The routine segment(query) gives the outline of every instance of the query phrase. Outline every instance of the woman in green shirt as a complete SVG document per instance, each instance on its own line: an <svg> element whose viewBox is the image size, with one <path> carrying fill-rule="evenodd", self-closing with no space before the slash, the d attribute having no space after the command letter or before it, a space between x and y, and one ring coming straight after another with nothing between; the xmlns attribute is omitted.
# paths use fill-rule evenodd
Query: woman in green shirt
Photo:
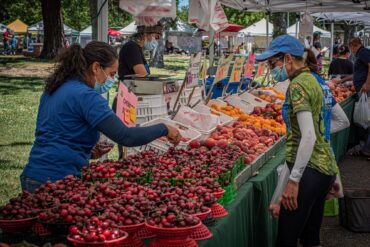
<svg viewBox="0 0 370 247"><path fill-rule="evenodd" d="M273 77L276 81L284 81L290 78L290 82L287 93L288 104L284 113L287 127L286 154L286 161L290 171L289 179L282 196L282 206L279 217L278 246L296 247L298 239L303 246L320 246L320 228L322 222L325 198L335 180L338 169L334 156L331 151L329 141L325 140L324 133L325 129L323 118L323 95L322 90L315 78L305 66L305 57L304 46L296 39L288 35L282 35L273 40L267 50L256 58L259 61L267 60Z"/></svg>

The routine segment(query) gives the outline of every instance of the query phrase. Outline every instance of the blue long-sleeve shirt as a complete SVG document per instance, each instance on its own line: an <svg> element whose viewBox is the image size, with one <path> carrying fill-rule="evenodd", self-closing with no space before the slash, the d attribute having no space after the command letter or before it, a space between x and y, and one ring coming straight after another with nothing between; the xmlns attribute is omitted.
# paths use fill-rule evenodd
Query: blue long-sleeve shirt
<svg viewBox="0 0 370 247"><path fill-rule="evenodd" d="M168 131L165 125L161 124L144 128L128 128L118 119L108 105L106 100L93 89L77 78L69 80L58 88L55 92L50 95L45 92L41 96L37 119L34 144L31 150L29 160L23 172L24 176L43 182L48 180L55 181L69 175L80 176L80 169L88 164L90 157L90 152L99 139L99 131L102 131L106 136L124 146L137 146L146 144L162 136L166 136Z"/></svg>

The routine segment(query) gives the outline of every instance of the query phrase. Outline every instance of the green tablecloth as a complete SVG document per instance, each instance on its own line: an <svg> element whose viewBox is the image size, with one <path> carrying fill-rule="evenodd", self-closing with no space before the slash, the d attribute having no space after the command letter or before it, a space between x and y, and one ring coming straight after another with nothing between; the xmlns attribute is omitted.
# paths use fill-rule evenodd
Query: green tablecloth
<svg viewBox="0 0 370 247"><path fill-rule="evenodd" d="M230 214L222 219L219 219L216 226L210 228L214 235L211 239L199 242L199 246L204 247L215 247L219 246L226 247L248 246L269 247L274 245L277 229L277 222L273 220L268 211L269 203L276 186L277 180L277 174L276 169L284 160L286 155L283 148L275 157L267 162L260 170L258 176L251 179L240 188L234 201L226 207Z"/></svg>
<svg viewBox="0 0 370 247"><path fill-rule="evenodd" d="M341 157L345 154L348 148L348 144L352 134L354 128L351 127L343 130L339 132L332 135L331 134L331 139L332 145L335 155L337 162L339 161ZM352 122L352 118L354 107L354 98L350 97L344 101L340 103L340 104L342 108L346 114L350 122Z"/></svg>

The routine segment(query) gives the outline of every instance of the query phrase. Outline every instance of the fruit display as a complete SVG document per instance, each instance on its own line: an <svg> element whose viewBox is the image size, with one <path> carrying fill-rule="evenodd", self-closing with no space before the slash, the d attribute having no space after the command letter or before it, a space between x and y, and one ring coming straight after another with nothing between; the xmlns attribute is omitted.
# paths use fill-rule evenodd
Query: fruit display
<svg viewBox="0 0 370 247"><path fill-rule="evenodd" d="M284 123L284 121L282 117L282 105L276 104L267 104L266 107L260 107L258 106L254 107L253 112L249 115L256 116L261 116L265 118L266 119L273 119L282 124Z"/></svg>
<svg viewBox="0 0 370 247"><path fill-rule="evenodd" d="M355 90L353 86L346 86L342 84L335 84L331 82L329 82L328 85L331 90L334 97L338 103L344 100L350 96L355 92Z"/></svg>
<svg viewBox="0 0 370 247"><path fill-rule="evenodd" d="M285 95L281 92L272 87L267 87L263 88L255 90L252 91L252 94L261 99L270 103L274 103L278 101L284 101L285 99Z"/></svg>
<svg viewBox="0 0 370 247"><path fill-rule="evenodd" d="M226 115L230 116L234 118L238 118L240 115L245 114L240 108L229 105L220 107L215 104L212 104L210 108L216 111L220 112Z"/></svg>

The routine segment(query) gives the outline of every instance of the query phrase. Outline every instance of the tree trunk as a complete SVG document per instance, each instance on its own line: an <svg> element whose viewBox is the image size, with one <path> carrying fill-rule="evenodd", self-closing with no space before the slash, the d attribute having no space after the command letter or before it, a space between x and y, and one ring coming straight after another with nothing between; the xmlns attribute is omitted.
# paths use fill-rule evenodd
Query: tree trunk
<svg viewBox="0 0 370 247"><path fill-rule="evenodd" d="M64 47L64 32L62 15L61 10L61 0L41 0L42 14L43 18L44 30L44 36L43 49L41 53L40 58L51 59L55 57L58 53L59 49Z"/></svg>
<svg viewBox="0 0 370 247"><path fill-rule="evenodd" d="M98 11L97 0L91 0L89 1L90 9L90 13L92 29L92 40L97 40L98 34L97 30L98 22L97 13Z"/></svg>
<svg viewBox="0 0 370 247"><path fill-rule="evenodd" d="M286 34L287 30L286 19L286 14L281 12L279 12L271 14L270 18L273 24L274 30L272 36L274 38L281 35Z"/></svg>
<svg viewBox="0 0 370 247"><path fill-rule="evenodd" d="M349 42L352 37L354 37L355 30L355 26L353 25L349 25L345 23L341 25L342 30L343 28L344 33L344 37L343 41L344 45L348 46Z"/></svg>
<svg viewBox="0 0 370 247"><path fill-rule="evenodd" d="M158 42L158 46L153 57L152 66L155 67L160 68L164 68L165 64L164 63L164 55L165 45L165 41L167 38L167 30Z"/></svg>

